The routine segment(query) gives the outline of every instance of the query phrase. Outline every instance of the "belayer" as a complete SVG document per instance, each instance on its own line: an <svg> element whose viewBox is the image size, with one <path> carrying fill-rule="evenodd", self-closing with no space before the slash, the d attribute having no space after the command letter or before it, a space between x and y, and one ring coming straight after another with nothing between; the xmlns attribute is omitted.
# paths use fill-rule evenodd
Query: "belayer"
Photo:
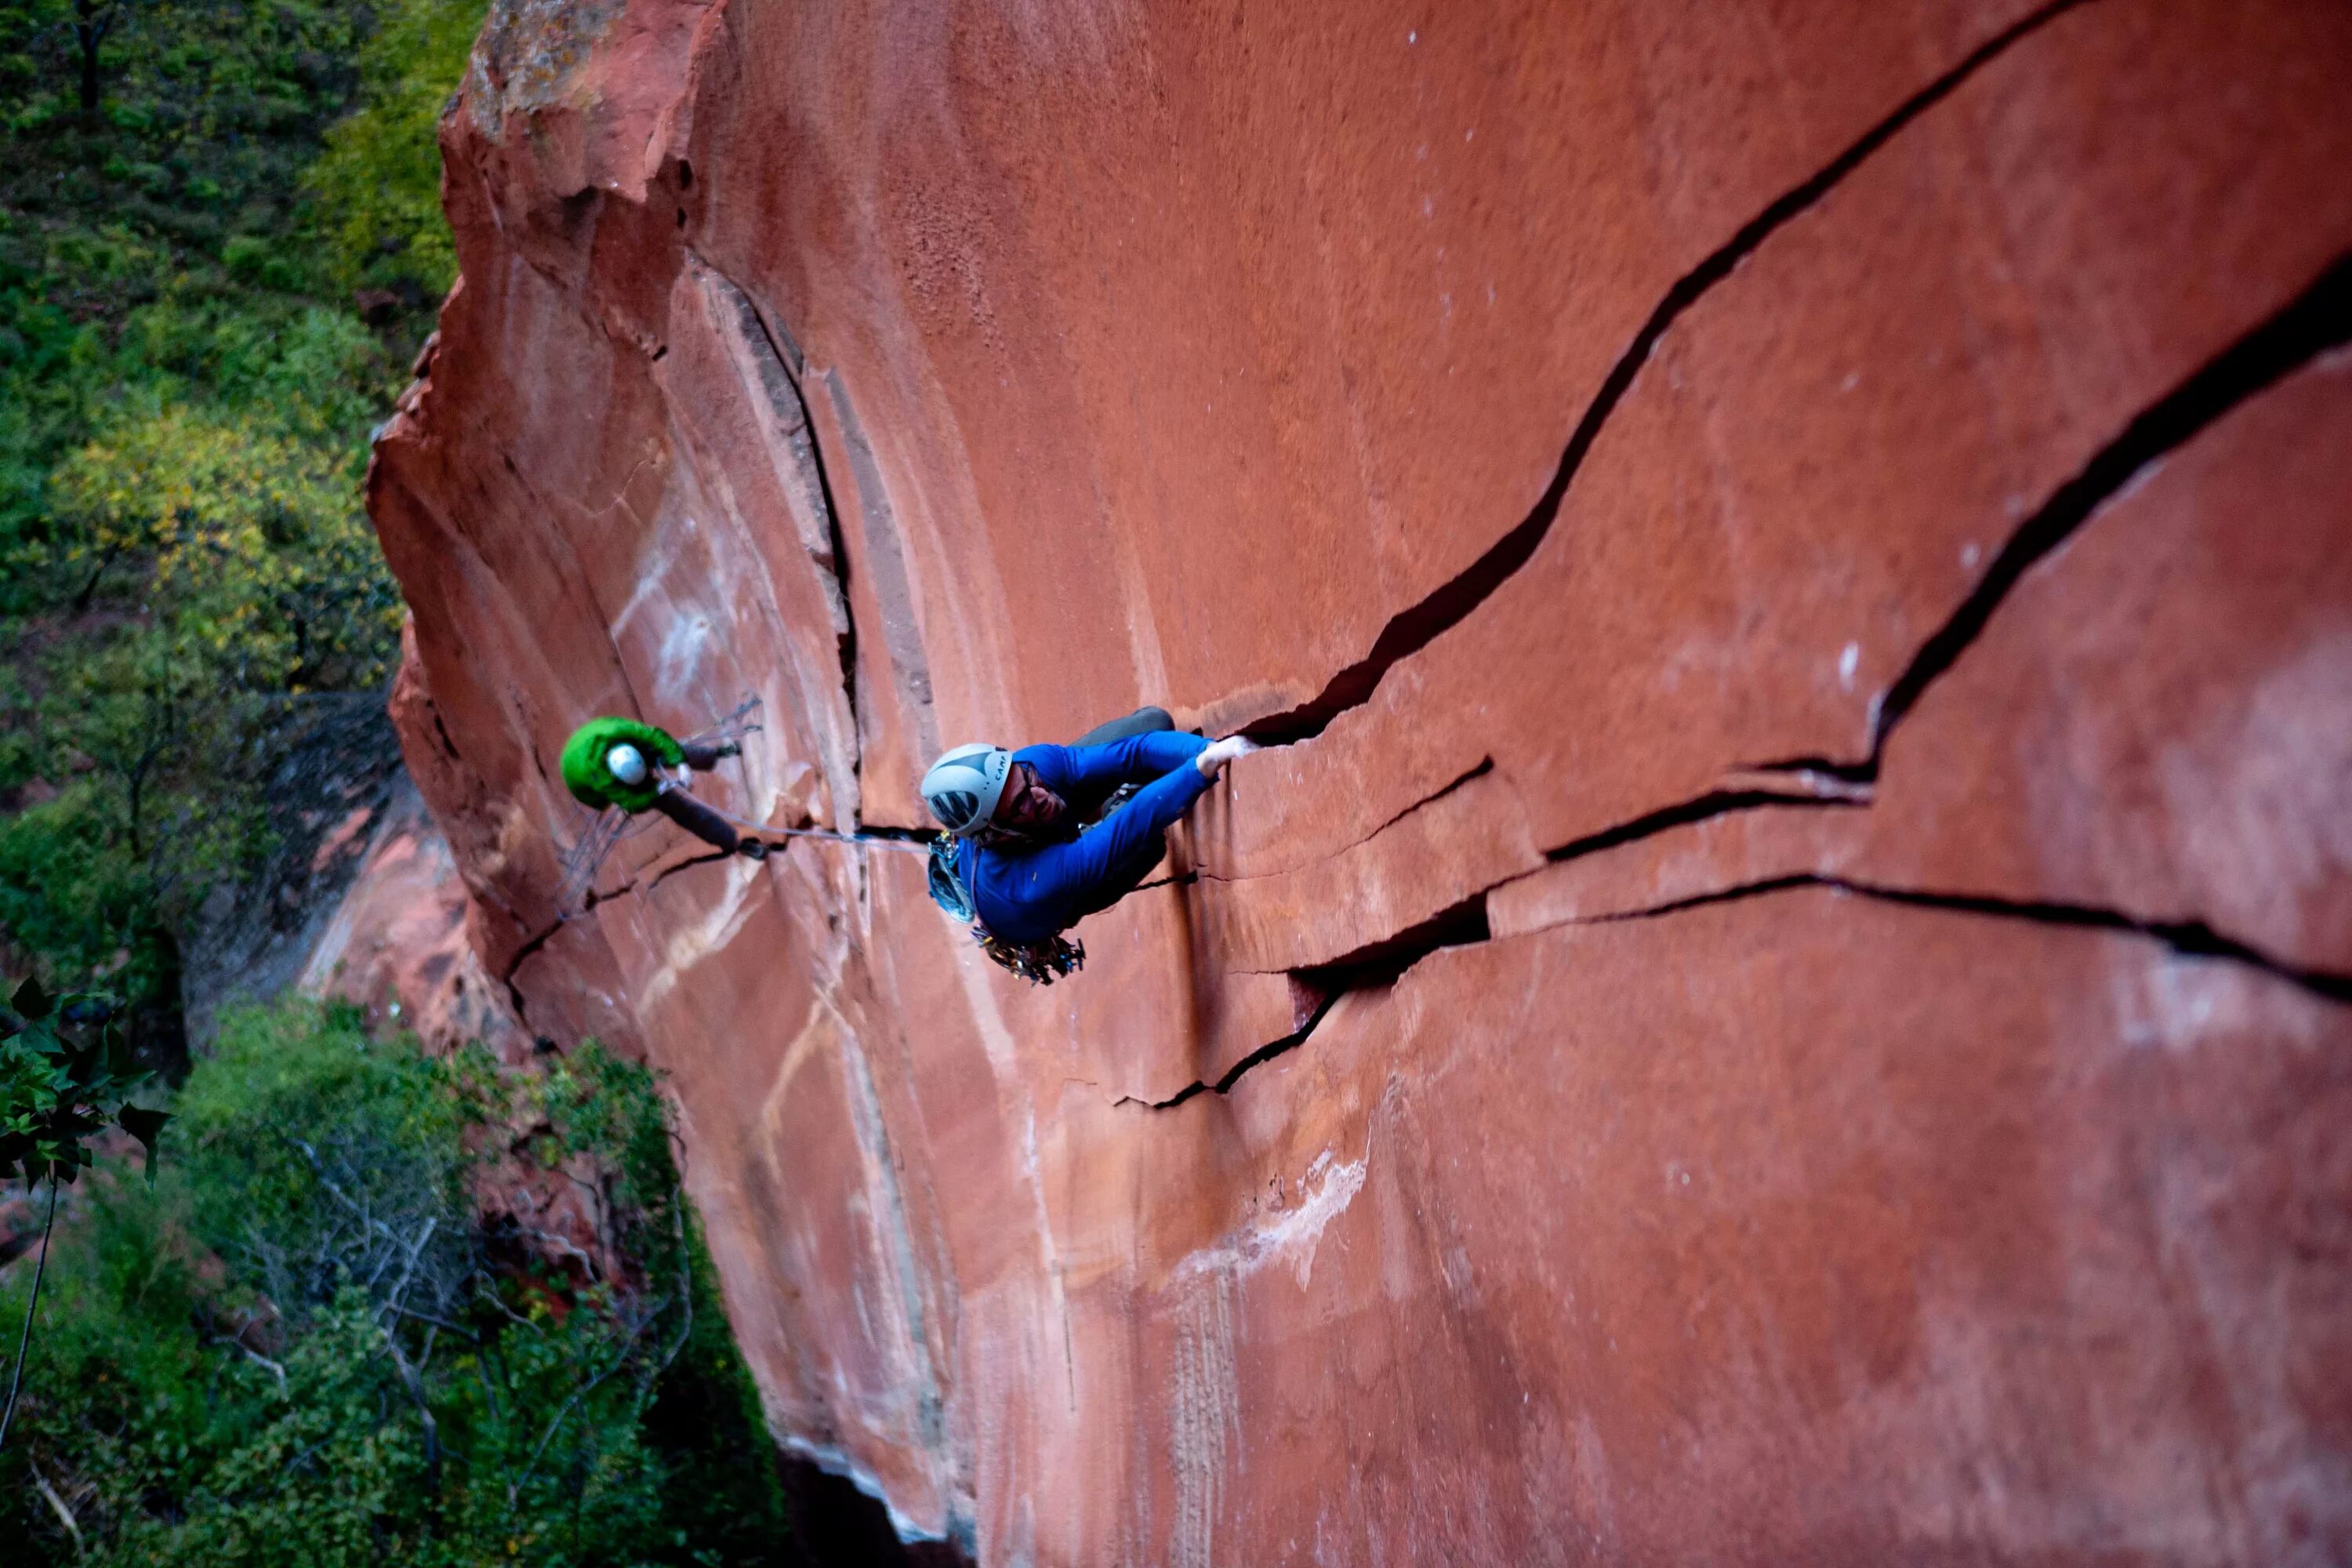
<svg viewBox="0 0 2352 1568"><path fill-rule="evenodd" d="M561 771L569 792L586 806L634 816L651 808L720 851L760 860L769 847L759 838L743 837L723 816L688 793L678 771L709 771L720 759L740 754L740 745L733 738L677 740L658 727L628 718L607 716L592 719L573 732L562 753Z"/></svg>
<svg viewBox="0 0 2352 1568"><path fill-rule="evenodd" d="M1108 907L1140 883L1164 853L1164 836L1230 761L1258 748L1239 735L1214 742L1177 731L1164 710L1150 707L1089 732L1070 745L1037 744L1013 751L984 744L959 746L941 756L921 781L921 794L947 833L932 845L931 894L943 909L973 925L981 944L997 963L1035 982L1049 983L1083 964L1084 948L1061 935L1082 917Z"/></svg>

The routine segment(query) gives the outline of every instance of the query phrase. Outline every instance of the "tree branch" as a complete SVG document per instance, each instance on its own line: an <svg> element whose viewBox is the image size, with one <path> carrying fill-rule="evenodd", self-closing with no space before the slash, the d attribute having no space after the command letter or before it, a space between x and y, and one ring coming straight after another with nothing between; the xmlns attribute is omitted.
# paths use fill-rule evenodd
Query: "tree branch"
<svg viewBox="0 0 2352 1568"><path fill-rule="evenodd" d="M52 1486L37 1465L28 1460L28 1468L38 1492L56 1515L73 1542L77 1558L82 1554L83 1542L75 1514L57 1490Z"/></svg>
<svg viewBox="0 0 2352 1568"><path fill-rule="evenodd" d="M0 1447L4 1447L17 1404L39 1295L58 1200L58 1184L53 1165L49 1172L51 1198L44 1226L39 1253L5 1410L0 1413Z"/></svg>
<svg viewBox="0 0 2352 1568"><path fill-rule="evenodd" d="M630 1330L610 1364L575 1390L551 1420L534 1448L520 1475L509 1485L509 1513L517 1505L521 1488L528 1482L550 1442L582 1399L612 1376L625 1363L635 1342L667 1303L658 1303Z"/></svg>

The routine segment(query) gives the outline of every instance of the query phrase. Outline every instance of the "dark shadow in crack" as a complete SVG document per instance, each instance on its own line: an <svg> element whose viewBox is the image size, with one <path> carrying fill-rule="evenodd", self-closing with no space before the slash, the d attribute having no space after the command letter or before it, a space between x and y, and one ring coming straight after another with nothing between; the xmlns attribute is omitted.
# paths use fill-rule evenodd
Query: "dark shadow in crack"
<svg viewBox="0 0 2352 1568"><path fill-rule="evenodd" d="M1879 774L1888 737L1934 682L1958 661L2027 572L2059 548L2106 502L2155 464L2247 401L2352 339L2352 253L2337 258L2297 297L2141 412L2013 532L1972 591L1946 622L1924 642L1878 704L1869 754L1857 760L1801 756L1757 765L1758 772L1813 772L1856 783L1874 783Z"/></svg>
<svg viewBox="0 0 2352 1568"><path fill-rule="evenodd" d="M1152 1102L1125 1095L1114 1103L1159 1110L1173 1109L1203 1093L1226 1094L1252 1070L1293 1050L1307 1040L1342 997L1352 993L1388 988L1418 962L1441 948L1486 942L1491 935L1486 910L1486 895L1483 891L1392 937L1360 949L1331 963L1288 972L1293 981L1313 1002L1310 1015L1300 1027L1245 1056L1213 1084L1196 1080L1166 1100Z"/></svg>
<svg viewBox="0 0 2352 1568"><path fill-rule="evenodd" d="M1784 793L1760 790L1716 791L1572 840L1547 852L1546 859L1553 863L1610 849L1677 827L1746 810L1775 807L1863 809L1871 805L1867 795L1852 796Z"/></svg>
<svg viewBox="0 0 2352 1568"><path fill-rule="evenodd" d="M1989 896L1892 887L1816 873L1795 873L1681 899L1647 909L1595 916L1570 923L1597 925L1654 919L1708 906L1768 896L1800 888L1822 888L1882 901L2059 927L2125 932L2151 939L2185 956L2219 959L2258 969L2331 1002L2352 1003L2352 975L2290 964L2200 921L2153 921L2108 908L2050 900L2019 900Z"/></svg>
<svg viewBox="0 0 2352 1568"><path fill-rule="evenodd" d="M1882 145L2016 43L2087 0L2054 0L2003 30L1899 106L1808 180L1780 196L1674 284L1619 357L1571 434L1554 475L1528 514L1467 568L1419 602L1390 618L1365 658L1340 670L1314 699L1292 710L1251 721L1241 732L1264 742L1291 742L1316 736L1339 714L1367 702L1390 668L1465 619L1528 561L1550 530L1570 482L1596 438L1661 339L1677 319L1781 227L1817 204Z"/></svg>

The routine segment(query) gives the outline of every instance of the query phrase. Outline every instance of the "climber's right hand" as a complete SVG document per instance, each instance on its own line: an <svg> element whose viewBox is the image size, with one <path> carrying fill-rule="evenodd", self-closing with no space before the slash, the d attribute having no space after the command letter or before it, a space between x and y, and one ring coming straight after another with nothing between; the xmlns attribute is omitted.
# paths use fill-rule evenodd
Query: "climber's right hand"
<svg viewBox="0 0 2352 1568"><path fill-rule="evenodd" d="M1224 765L1235 759L1262 749L1257 743L1242 735L1234 735L1213 742L1194 758L1195 764L1205 777L1214 779Z"/></svg>

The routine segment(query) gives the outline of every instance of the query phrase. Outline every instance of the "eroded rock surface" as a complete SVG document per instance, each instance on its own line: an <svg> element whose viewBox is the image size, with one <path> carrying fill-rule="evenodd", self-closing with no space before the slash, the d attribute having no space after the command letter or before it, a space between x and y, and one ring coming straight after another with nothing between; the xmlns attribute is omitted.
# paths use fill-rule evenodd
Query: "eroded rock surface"
<svg viewBox="0 0 2352 1568"><path fill-rule="evenodd" d="M500 5L443 136L464 277L373 470L371 505L415 616L395 712L412 773L446 832L479 956L537 1037L603 1037L668 1073L733 1321L781 1441L885 1498L899 1528L993 1563L2336 1563L2352 1541L2352 11L2302 0L1833 3L926 8L744 0ZM1085 923L1086 973L1034 992L991 967L925 900L918 856L803 840L764 864L714 860L657 830L623 841L583 913L559 918L557 858L580 826L553 762L582 717L623 710L690 731L755 694L767 725L709 788L730 812L778 825L919 826L914 779L942 742L1065 737L1143 701L1289 743L1239 763L1175 837L1167 883Z"/></svg>

